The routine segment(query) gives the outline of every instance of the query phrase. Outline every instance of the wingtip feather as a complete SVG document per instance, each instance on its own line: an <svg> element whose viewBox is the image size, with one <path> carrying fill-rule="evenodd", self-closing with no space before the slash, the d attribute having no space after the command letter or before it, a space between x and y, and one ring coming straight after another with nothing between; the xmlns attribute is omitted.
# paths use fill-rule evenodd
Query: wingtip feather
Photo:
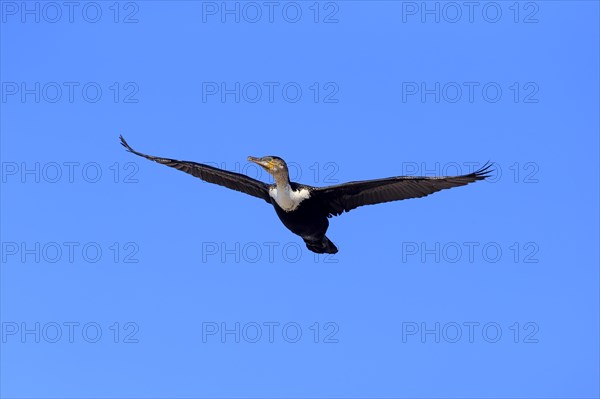
<svg viewBox="0 0 600 399"><path fill-rule="evenodd" d="M135 153L135 152L127 142L123 136L121 135L119 135L120 141L122 146L124 146L128 152L130 152Z"/></svg>
<svg viewBox="0 0 600 399"><path fill-rule="evenodd" d="M479 180L482 180L487 178L491 176L495 171L493 167L494 163L488 160L481 168L474 172L473 171L473 175Z"/></svg>

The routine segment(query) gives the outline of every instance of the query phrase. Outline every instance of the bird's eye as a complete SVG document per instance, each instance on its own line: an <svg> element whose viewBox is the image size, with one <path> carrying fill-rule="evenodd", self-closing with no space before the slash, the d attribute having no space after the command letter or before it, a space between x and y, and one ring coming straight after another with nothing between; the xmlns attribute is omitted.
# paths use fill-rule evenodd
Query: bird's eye
<svg viewBox="0 0 600 399"><path fill-rule="evenodd" d="M273 158L269 156L264 158L266 160L264 161L270 162L274 159Z"/></svg>

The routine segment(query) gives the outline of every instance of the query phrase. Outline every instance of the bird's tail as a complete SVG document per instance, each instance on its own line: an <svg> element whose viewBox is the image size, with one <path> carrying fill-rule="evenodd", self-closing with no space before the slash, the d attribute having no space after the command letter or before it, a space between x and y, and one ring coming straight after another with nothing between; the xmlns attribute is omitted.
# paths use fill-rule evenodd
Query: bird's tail
<svg viewBox="0 0 600 399"><path fill-rule="evenodd" d="M304 240L308 249L313 252L321 254L325 253L330 254L334 254L338 252L337 247L325 236L323 236L322 240L318 241Z"/></svg>

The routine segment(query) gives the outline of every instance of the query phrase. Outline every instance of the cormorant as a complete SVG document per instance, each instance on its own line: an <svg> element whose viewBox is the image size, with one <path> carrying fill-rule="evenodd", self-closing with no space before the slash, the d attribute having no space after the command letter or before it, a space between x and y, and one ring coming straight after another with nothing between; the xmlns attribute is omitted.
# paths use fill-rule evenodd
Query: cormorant
<svg viewBox="0 0 600 399"><path fill-rule="evenodd" d="M121 135L121 144L129 151L137 155L164 165L178 169L208 182L216 184L254 196L272 204L279 218L288 229L303 239L308 249L316 253L337 253L339 249L325 236L329 223L328 218L342 214L363 205L370 205L399 200L423 197L441 190L464 185L487 178L492 171L490 162L480 169L467 175L436 177L401 176L365 181L357 181L325 187L314 187L289 181L288 169L284 160L276 156L266 156L259 158L249 156L248 160L259 165L274 177L275 183L270 185L241 174L220 169L194 162L177 160L152 156L138 152L131 148Z"/></svg>

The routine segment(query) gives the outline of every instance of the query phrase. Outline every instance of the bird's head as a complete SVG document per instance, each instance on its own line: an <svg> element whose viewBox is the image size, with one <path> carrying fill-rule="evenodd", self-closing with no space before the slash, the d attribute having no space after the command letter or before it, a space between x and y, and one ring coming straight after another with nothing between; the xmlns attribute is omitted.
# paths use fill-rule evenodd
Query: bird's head
<svg viewBox="0 0 600 399"><path fill-rule="evenodd" d="M259 158L249 156L248 161L258 164L277 179L279 177L288 177L288 168L286 162L282 159L276 156L266 156Z"/></svg>

